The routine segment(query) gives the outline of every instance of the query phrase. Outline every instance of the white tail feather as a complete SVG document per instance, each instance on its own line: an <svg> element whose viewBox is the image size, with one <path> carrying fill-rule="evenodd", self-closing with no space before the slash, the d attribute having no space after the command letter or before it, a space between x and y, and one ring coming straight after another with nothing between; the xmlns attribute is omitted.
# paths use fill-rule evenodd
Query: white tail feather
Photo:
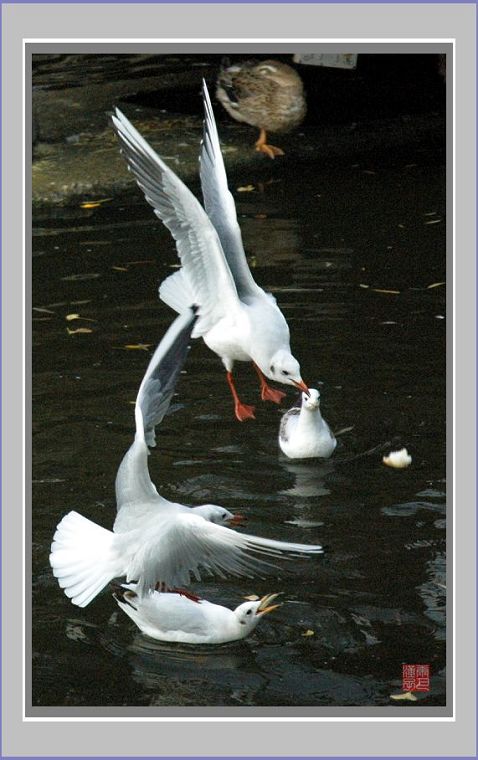
<svg viewBox="0 0 478 760"><path fill-rule="evenodd" d="M159 295L160 299L178 313L182 314L194 305L201 307L201 306L200 299L196 296L183 268L182 268L167 277L161 284L159 288ZM191 338L196 338L204 334L212 326L203 318L201 318L201 309L200 307L199 312L200 317L193 330Z"/></svg>
<svg viewBox="0 0 478 760"><path fill-rule="evenodd" d="M168 276L161 284L159 288L159 298L178 313L183 313L189 308L194 305L195 301L193 291L183 269L179 270Z"/></svg>
<svg viewBox="0 0 478 760"><path fill-rule="evenodd" d="M114 549L115 533L105 529L77 513L72 511L63 518L57 527L51 547L50 564L60 586L73 603L81 607L87 606L103 588L114 578L125 573L121 561Z"/></svg>

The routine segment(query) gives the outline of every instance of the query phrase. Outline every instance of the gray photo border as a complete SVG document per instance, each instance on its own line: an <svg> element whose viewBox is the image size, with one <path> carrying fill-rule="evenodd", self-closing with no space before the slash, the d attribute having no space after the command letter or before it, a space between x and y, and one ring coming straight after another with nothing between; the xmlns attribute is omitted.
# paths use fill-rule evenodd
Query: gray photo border
<svg viewBox="0 0 478 760"><path fill-rule="evenodd" d="M178 731L182 724L163 711L163 721L140 721L152 713L146 708L94 709L94 723L91 708L34 708L27 711L31 721L22 722L21 673L21 623L22 573L20 547L22 534L20 493L22 432L16 420L21 419L21 396L22 286L30 281L28 264L21 273L21 232L25 221L27 231L31 226L29 197L27 193L24 223L21 217L21 117L23 81L29 82L28 64L32 51L39 52L35 38L78 38L145 38L144 30L161 29L161 38L229 37L232 28L236 38L252 36L244 14L248 6L196 5L178 5L3 5L3 94L5 174L9 182L4 198L3 267L3 321L4 395L4 440L10 443L4 450L3 535L8 539L3 552L4 606L4 659L7 684L3 692L4 751L8 754L72 756L71 747L75 747L75 755L98 755L101 747L114 756L157 755L159 737L162 755L225 755L240 747L245 755L388 755L387 748L397 748L402 755L417 755L417 740L429 756L474 755L474 608L457 590L457 669L456 720L451 722L449 708L421 708L420 717L436 718L430 725L404 715L402 708L276 708L273 713L280 722L263 723L265 708L209 708L175 711L176 715L195 721L192 731ZM474 141L475 94L474 47L475 6L471 5L355 6L287 5L275 6L272 26L269 5L254 5L254 38L304 38L314 28L320 28L322 38L457 39L457 137L456 251L474 251L475 146ZM467 325L468 329L456 330L457 392L456 489L457 504L474 503L474 475L470 453L474 451L474 344L469 328L474 308L475 263L472 255L466 260L456 255L456 326ZM457 580L464 557L472 558L475 539L474 509L457 521ZM22 38L29 38L25 77L19 64ZM426 52L450 52L450 42L433 47L427 42ZM29 376L26 372L26 429L29 430ZM103 43L94 52L118 52L116 45ZM25 322L26 367L29 363L29 322ZM298 45L288 46L273 43L275 51L299 50ZM453 356L449 350L449 389L453 383ZM257 46L241 44L240 52L257 51ZM26 515L26 547L30 546L28 511ZM453 250L452 225L449 225L448 251ZM162 51L178 50L178 43L161 46ZM449 393L448 418L453 416L453 399ZM348 44L341 49L351 52L364 47ZM51 52L53 41L41 45L43 52ZM96 719L117 716L114 725ZM448 176L448 198L452 198L452 176ZM302 717L302 722L285 722L284 717ZM380 744L381 728L386 729L386 743ZM26 262L30 261L28 233L26 237ZM309 721L313 714L323 716L320 723ZM347 719L347 731L341 730L340 718ZM452 343L452 320L449 320L449 347ZM462 621L463 613L471 613L469 622ZM373 52L386 50L375 42ZM370 722L360 722L360 715L374 720ZM383 721L399 715L400 722ZM453 147L448 143L450 167ZM27 590L27 618L31 606ZM24 573L29 588L29 566ZM27 171L32 157L25 155ZM464 677L473 676L464 688ZM336 53L341 45L330 43ZM75 724L67 718L82 717ZM215 52L209 44L203 52ZM453 295L448 284L449 304ZM239 737L248 735L246 745ZM27 480L29 474L27 441ZM188 53L196 47L189 43ZM462 157L460 144L466 148Z"/></svg>
<svg viewBox="0 0 478 760"><path fill-rule="evenodd" d="M358 53L447 53L447 81L453 82L453 43L447 43L320 43L280 43L218 43L161 43L161 52L165 54L218 53L224 52L251 55L268 52L281 54L320 51ZM361 707L268 707L164 707L94 707L94 714L106 717L124 716L161 717L239 717L334 717L339 711L343 717L360 716L365 710ZM32 55L44 53L70 53L81 54L157 52L159 45L148 43L32 43L25 43L25 161L28 175L31 159L31 89ZM32 618L31 597L27 594L25 609L25 632L26 638L25 717L83 717L92 715L93 708L71 707L35 707L31 705L31 645ZM26 314L25 338L27 354L25 397L31 398L31 375L30 368L31 324L29 320L31 308L31 189L27 181L25 197L26 248L25 252ZM421 717L453 717L453 667L451 661L447 665L447 706L417 706ZM447 198L453 197L453 174L451 170L453 149L453 117L452 88L449 84L447 92L449 101L447 120L447 158L450 169L447 173ZM453 225L447 225L447 272L448 304L453 303ZM32 546L31 523L32 502L30 482L25 482L25 547ZM453 527L450 521L447 527L447 588L453 589ZM384 707L369 706L370 717L403 717L403 707L391 705ZM452 458L448 457L447 470L447 489L451 495L453 480ZM32 453L32 442L26 438L26 472L31 471ZM450 308L447 327L447 343L453 345L453 322ZM25 561L25 574L27 586L32 576L30 555L27 551ZM453 595L450 590L447 594L447 618L451 621L453 610ZM453 651L453 626L447 625L447 650ZM27 409L25 431L31 430L31 410ZM452 357L449 351L448 375L452 369ZM453 408L447 408L448 419L453 420Z"/></svg>

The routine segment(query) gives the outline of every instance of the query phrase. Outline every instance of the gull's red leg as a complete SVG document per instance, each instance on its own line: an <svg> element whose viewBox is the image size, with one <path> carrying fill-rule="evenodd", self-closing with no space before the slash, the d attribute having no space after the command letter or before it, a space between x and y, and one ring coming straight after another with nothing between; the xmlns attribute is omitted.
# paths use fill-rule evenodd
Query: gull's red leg
<svg viewBox="0 0 478 760"><path fill-rule="evenodd" d="M271 388L267 383L265 377L259 367L253 361L253 365L257 373L260 380L261 386L261 397L264 401L268 400L278 404L280 404L282 400L286 395L286 393L276 389Z"/></svg>
<svg viewBox="0 0 478 760"><path fill-rule="evenodd" d="M195 602L200 602L200 597L185 589L181 588L167 588L163 582L157 582L155 585L155 590L161 593L175 593L179 595L183 596Z"/></svg>
<svg viewBox="0 0 478 760"><path fill-rule="evenodd" d="M255 407L248 405L242 403L239 398L236 390L231 372L227 372L227 379L234 401L235 413L236 417L239 421L243 421L250 418L255 419L254 411Z"/></svg>
<svg viewBox="0 0 478 760"><path fill-rule="evenodd" d="M200 597L199 596L194 594L186 589L182 588L172 588L174 589L169 589L170 593L176 593L187 598L188 599L195 602L199 602L200 601Z"/></svg>

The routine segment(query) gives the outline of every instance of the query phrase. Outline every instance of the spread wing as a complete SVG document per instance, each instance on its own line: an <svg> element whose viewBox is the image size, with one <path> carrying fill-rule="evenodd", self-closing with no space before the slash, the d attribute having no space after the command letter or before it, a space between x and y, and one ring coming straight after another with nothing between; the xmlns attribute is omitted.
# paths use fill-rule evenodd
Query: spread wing
<svg viewBox="0 0 478 760"><path fill-rule="evenodd" d="M240 306L234 280L222 249L217 232L204 210L192 193L156 153L122 113L117 109L112 118L112 125L119 139L122 152L139 186L156 214L170 231L176 242L177 251L195 303L199 308L201 326L210 328L220 319Z"/></svg>
<svg viewBox="0 0 478 760"><path fill-rule="evenodd" d="M178 378L186 359L190 339L197 317L196 313L197 309L194 307L176 318L169 328L154 353L149 364L140 386L135 405L140 408L144 432L144 437L149 447L155 446L155 426L161 422L169 407L177 384Z"/></svg>
<svg viewBox="0 0 478 760"><path fill-rule="evenodd" d="M244 250L240 228L238 223L234 199L228 188L227 178L212 107L206 84L203 79L203 94L204 116L203 136L200 159L200 175L205 209L209 218L217 232L240 298L257 295L264 292L255 282L249 268Z"/></svg>
<svg viewBox="0 0 478 760"><path fill-rule="evenodd" d="M155 425L160 423L169 407L179 376L187 355L188 345L197 317L194 309L189 309L186 313L177 317L166 332L151 359L140 386L135 405L136 431L135 440L126 453L119 467L115 485L118 514L114 527L115 533L137 528L139 521L146 518L161 505L170 504L160 496L150 478L148 466L148 446L155 446Z"/></svg>
<svg viewBox="0 0 478 760"><path fill-rule="evenodd" d="M138 581L137 591L142 596L159 582L170 588L188 585L192 577L199 581L202 573L223 578L229 575L253 577L254 574L266 574L277 570L271 559L288 558L304 554L308 555L322 553L322 547L318 546L284 542L238 533L230 529L210 522L197 515L181 512L158 522L156 533L150 533L147 540L142 542L128 568L128 581Z"/></svg>

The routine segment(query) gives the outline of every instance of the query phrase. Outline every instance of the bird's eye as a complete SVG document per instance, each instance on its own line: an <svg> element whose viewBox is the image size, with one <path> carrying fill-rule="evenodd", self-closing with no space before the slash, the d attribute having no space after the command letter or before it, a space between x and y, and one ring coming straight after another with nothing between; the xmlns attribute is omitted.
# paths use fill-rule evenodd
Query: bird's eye
<svg viewBox="0 0 478 760"><path fill-rule="evenodd" d="M250 615L252 612L252 611L250 608L246 613L246 615Z"/></svg>
<svg viewBox="0 0 478 760"><path fill-rule="evenodd" d="M222 515L222 519L226 520L227 518L227 513L223 513Z"/></svg>
<svg viewBox="0 0 478 760"><path fill-rule="evenodd" d="M289 376L290 373L288 371L284 370L282 370L282 374L285 376Z"/></svg>

